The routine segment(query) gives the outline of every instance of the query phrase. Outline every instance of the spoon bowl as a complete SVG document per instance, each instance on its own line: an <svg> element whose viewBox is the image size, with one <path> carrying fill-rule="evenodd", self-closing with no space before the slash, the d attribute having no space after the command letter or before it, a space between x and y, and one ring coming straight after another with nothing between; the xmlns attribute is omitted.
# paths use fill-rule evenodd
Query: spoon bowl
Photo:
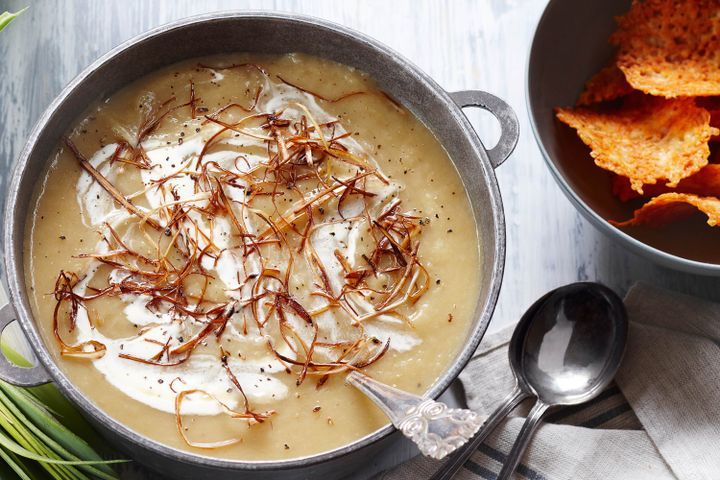
<svg viewBox="0 0 720 480"><path fill-rule="evenodd" d="M586 282L573 284L558 288L543 298L533 312L522 342L512 357L513 368L540 401L550 405L572 405L586 402L602 391L613 378L622 359L627 333L627 319L622 301L612 290L600 284Z"/></svg>

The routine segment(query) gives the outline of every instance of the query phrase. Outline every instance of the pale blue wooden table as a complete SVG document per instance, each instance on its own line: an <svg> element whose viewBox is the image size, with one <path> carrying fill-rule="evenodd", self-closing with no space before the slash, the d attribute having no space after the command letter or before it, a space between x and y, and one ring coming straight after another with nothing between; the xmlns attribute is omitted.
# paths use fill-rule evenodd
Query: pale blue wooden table
<svg viewBox="0 0 720 480"><path fill-rule="evenodd" d="M720 280L669 271L627 252L599 233L579 215L555 184L547 170L530 131L525 105L525 71L527 54L535 25L546 0L491 0L419 1L277 0L273 1L189 0L58 1L0 0L0 10L17 10L30 3L32 7L0 36L0 191L4 190L7 174L37 117L66 83L92 61L116 45L149 28L189 15L229 9L256 9L290 11L322 17L349 26L382 41L421 67L448 90L480 88L502 97L514 107L521 122L521 138L513 157L497 170L507 219L507 265L502 291L491 330L513 324L532 301L555 286L579 280L599 280L623 293L630 284L639 280L720 301ZM491 146L499 133L495 124L480 112L470 112L487 146Z"/></svg>

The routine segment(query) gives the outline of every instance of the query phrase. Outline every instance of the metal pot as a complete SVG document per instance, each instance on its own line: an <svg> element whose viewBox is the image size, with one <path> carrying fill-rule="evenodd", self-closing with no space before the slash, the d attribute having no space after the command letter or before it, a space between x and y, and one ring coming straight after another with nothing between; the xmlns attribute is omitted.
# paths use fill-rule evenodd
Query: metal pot
<svg viewBox="0 0 720 480"><path fill-rule="evenodd" d="M392 426L387 426L349 444L317 455L282 461L234 461L213 458L174 449L147 438L129 429L101 411L74 386L52 358L36 327L28 301L23 263L23 244L26 219L36 181L44 170L61 137L91 101L107 96L134 80L161 67L189 58L233 51L272 53L303 52L356 67L372 76L381 88L405 106L430 128L446 149L461 174L470 199L479 234L481 255L480 269L481 287L478 292L468 292L468 301L476 302L475 319L464 346L453 362L426 394L434 398L443 392L466 365L486 330L496 303L503 273L505 249L505 228L500 195L493 169L501 164L513 150L518 138L518 122L511 108L498 98L481 91L446 92L424 73L393 51L371 39L344 27L312 18L277 13L235 12L192 17L154 29L119 46L95 62L70 83L42 116L31 134L16 166L9 190L5 215L5 260L11 303L0 310L0 330L14 320L18 320L40 363L32 369L16 368L0 354L0 377L14 384L26 386L54 381L60 389L113 445L138 461L175 479L212 478L216 480L246 478L341 478L392 450L391 446L399 437ZM471 106L484 108L496 116L503 128L499 144L489 151L485 149L460 108Z"/></svg>

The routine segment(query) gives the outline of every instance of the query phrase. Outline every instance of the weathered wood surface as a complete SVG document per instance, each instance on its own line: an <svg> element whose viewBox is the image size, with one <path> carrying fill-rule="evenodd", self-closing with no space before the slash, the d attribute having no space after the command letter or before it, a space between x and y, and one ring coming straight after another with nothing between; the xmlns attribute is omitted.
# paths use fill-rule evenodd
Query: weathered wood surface
<svg viewBox="0 0 720 480"><path fill-rule="evenodd" d="M599 280L623 292L633 281L647 282L706 297L720 299L720 280L674 272L657 266L626 251L598 232L576 212L552 180L530 131L525 104L525 63L534 28L546 0L489 0L419 1L415 0L371 1L324 0L314 1L288 0L264 1L193 0L158 1L138 0L108 1L74 0L0 1L0 10L17 10L31 2L31 8L0 35L0 193L5 187L8 173L37 117L67 82L101 54L134 35L166 22L193 14L232 9L258 9L296 12L325 18L364 32L388 45L424 69L447 90L481 88L508 100L521 120L521 139L513 157L497 170L507 219L507 260L504 284L491 329L514 323L531 302L552 287L578 280ZM488 145L497 137L497 126L479 111L469 114Z"/></svg>

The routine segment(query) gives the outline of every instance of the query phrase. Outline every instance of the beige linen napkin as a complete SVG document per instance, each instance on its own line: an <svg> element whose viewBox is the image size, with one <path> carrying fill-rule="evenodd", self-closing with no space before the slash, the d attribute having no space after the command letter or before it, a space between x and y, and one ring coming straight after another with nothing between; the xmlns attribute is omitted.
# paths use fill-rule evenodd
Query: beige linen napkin
<svg viewBox="0 0 720 480"><path fill-rule="evenodd" d="M720 480L720 305L641 284L632 287L625 300L630 320L629 337L625 357L615 383L596 399L584 405L551 412L536 434L516 474L515 478L535 480L582 480L591 479L614 480ZM487 415L511 389L512 383L507 357L507 346L512 330L505 330L483 340L477 355L461 375L470 408ZM522 423L523 418L511 418L499 427L457 475L458 479L495 479ZM437 469L440 463L424 458L417 458L376 478L384 480L417 480L427 478ZM524 416L529 408L526 404L515 413Z"/></svg>

